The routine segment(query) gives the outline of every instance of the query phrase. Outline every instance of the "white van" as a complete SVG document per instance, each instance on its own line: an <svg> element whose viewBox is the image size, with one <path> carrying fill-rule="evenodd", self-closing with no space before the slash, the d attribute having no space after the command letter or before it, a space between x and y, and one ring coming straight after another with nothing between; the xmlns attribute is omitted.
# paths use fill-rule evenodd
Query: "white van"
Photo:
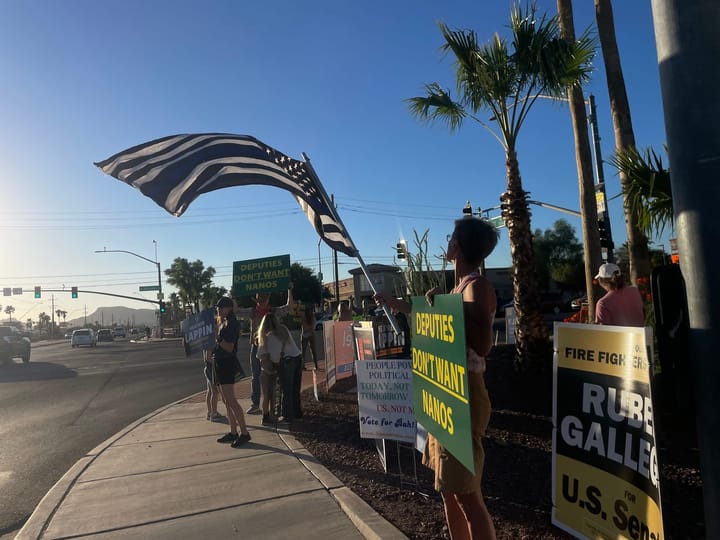
<svg viewBox="0 0 720 540"><path fill-rule="evenodd" d="M95 347L97 343L97 338L94 330L90 329L78 329L73 332L71 339L71 345L74 349L74 347L84 346Z"/></svg>

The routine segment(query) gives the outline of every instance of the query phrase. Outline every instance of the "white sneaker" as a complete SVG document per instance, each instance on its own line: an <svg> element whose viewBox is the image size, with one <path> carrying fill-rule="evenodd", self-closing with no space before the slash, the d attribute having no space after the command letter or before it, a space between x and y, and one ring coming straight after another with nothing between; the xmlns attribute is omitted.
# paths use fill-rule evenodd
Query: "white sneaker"
<svg viewBox="0 0 720 540"><path fill-rule="evenodd" d="M257 405L252 404L245 412L247 413L245 414L259 414L261 411L260 407Z"/></svg>

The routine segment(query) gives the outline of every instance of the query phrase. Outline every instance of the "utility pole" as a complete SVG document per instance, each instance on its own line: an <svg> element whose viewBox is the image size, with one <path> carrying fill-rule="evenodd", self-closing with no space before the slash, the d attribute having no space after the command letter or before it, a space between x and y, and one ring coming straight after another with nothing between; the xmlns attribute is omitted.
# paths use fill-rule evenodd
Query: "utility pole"
<svg viewBox="0 0 720 540"><path fill-rule="evenodd" d="M595 103L595 96L591 93L588 97L589 111L590 112L588 120L590 124L593 141L596 177L597 181L596 186L596 194L598 221L604 223L607 236L607 255L606 253L607 262L614 262L614 256L613 252L614 246L612 239L611 225L607 203L602 159L601 154L600 140Z"/></svg>
<svg viewBox="0 0 720 540"><path fill-rule="evenodd" d="M693 381L705 515L705 538L720 538L720 463L717 458L720 445L720 394L717 387L720 382L717 354L720 347L720 282L715 274L720 266L718 211L720 207L720 158L720 102L717 96L717 59L720 54L720 34L716 25L720 18L720 4L715 0L652 0L652 8L670 167L680 264L686 285L688 305L690 360Z"/></svg>

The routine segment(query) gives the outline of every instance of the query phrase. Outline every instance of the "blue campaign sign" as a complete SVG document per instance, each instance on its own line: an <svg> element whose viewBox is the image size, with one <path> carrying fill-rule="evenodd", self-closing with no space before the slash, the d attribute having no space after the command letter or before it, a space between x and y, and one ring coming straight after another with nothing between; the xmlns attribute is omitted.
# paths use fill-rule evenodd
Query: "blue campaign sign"
<svg viewBox="0 0 720 540"><path fill-rule="evenodd" d="M215 323L215 310L211 307L199 313L193 314L183 321L181 326L182 330L185 350L187 356L199 353L203 350L215 348L215 335L214 331Z"/></svg>

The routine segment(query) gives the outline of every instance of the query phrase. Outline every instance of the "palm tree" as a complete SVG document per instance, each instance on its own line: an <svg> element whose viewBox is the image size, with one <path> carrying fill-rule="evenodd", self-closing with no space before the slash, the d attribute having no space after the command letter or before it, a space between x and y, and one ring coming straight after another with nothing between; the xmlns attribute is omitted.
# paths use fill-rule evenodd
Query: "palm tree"
<svg viewBox="0 0 720 540"><path fill-rule="evenodd" d="M638 227L646 237L652 237L656 234L662 234L666 226L674 227L674 212L669 170L664 167L661 157L651 147L641 152L634 147L620 151L610 158L610 162L628 179L623 191L626 203L635 217Z"/></svg>
<svg viewBox="0 0 720 540"><path fill-rule="evenodd" d="M41 329L44 325L46 328L46 332L49 333L49 326L51 318L51 317L44 312L41 312L38 317L39 321L39 325Z"/></svg>
<svg viewBox="0 0 720 540"><path fill-rule="evenodd" d="M612 5L610 0L594 0L599 38L602 50L614 129L616 152L620 152L635 147L635 138L621 63L615 33ZM642 232L638 224L637 217L631 210L627 198L625 198L624 209L630 260L630 276L633 283L637 283L637 278L649 276L650 270L650 264L647 238ZM620 180L624 195L628 190L629 178L621 171Z"/></svg>
<svg viewBox="0 0 720 540"><path fill-rule="evenodd" d="M565 96L568 89L587 80L591 69L590 62L593 56L593 43L587 32L573 43L561 39L557 17L537 17L534 5L525 13L517 5L511 11L512 53L508 48L508 42L496 35L488 45L480 46L473 31L450 30L445 24L439 24L445 43L441 50L454 54L458 97L455 101L437 82L426 85L427 96L410 98L410 110L415 116L428 121L443 120L452 131L459 129L465 119L471 119L485 128L500 142L505 152L507 189L501 196L502 214L508 229L513 263L514 302L517 318L516 345L516 367L522 370L546 367L549 349L547 331L541 313L535 273L530 214L527 202L527 193L523 190L516 149L519 132L532 106L540 95ZM476 114L482 110L489 111L496 130L480 119Z"/></svg>
<svg viewBox="0 0 720 540"><path fill-rule="evenodd" d="M9 317L10 321L12 321L12 315L15 311L15 309L13 306L9 305L7 305L6 307L5 305L4 311Z"/></svg>
<svg viewBox="0 0 720 540"><path fill-rule="evenodd" d="M595 186L592 168L592 158L588 134L585 101L581 85L575 85L568 90L568 98L573 126L578 173L580 206L584 252L585 286L588 302L588 321L594 321L595 303L601 292L600 287L594 285L594 275L602 261ZM557 0L559 24L562 37L570 43L575 41L574 19L572 5L572 0Z"/></svg>

